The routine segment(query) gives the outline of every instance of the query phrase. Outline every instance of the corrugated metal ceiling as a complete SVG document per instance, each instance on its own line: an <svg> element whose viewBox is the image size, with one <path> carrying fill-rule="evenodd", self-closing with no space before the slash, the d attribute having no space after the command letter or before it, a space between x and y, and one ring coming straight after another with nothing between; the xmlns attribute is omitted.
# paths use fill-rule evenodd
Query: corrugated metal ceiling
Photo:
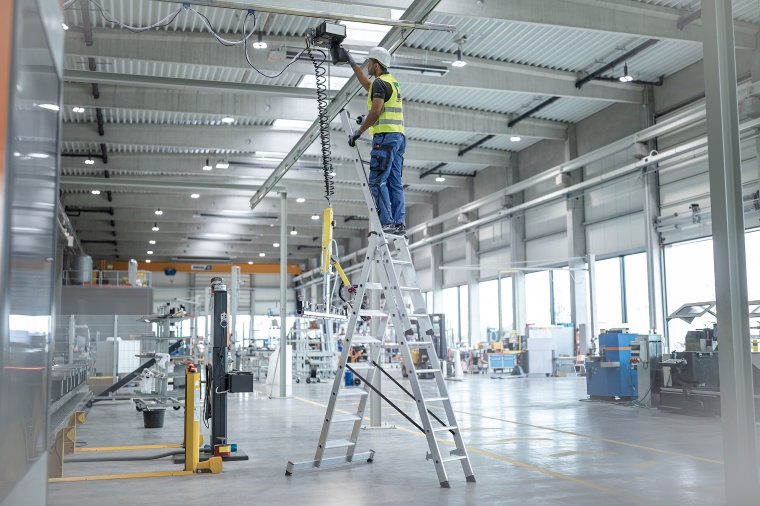
<svg viewBox="0 0 760 506"><path fill-rule="evenodd" d="M734 16L734 19L741 21L756 23L760 22L760 3L756 0L733 0L732 4ZM701 4L700 0L633 0L642 3L690 11L694 11L700 8Z"/></svg>

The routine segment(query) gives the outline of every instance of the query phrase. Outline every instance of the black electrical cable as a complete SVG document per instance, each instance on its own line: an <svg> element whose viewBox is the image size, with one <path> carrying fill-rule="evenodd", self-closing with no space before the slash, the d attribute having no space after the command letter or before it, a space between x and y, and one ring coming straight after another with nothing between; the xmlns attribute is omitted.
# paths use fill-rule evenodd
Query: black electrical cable
<svg viewBox="0 0 760 506"><path fill-rule="evenodd" d="M116 24L134 33L140 33L150 29L164 27L172 23L183 9L183 7L178 8L170 17L170 19L164 18L163 23L162 22L144 27L132 27L123 23L124 22L119 21L108 13L97 1L91 0L91 1L99 10L102 16L107 22Z"/></svg>
<svg viewBox="0 0 760 506"><path fill-rule="evenodd" d="M331 205L331 198L334 193L333 168L331 158L330 135L330 122L327 112L327 105L328 99L325 72L323 65L326 60L327 56L322 50L316 50L323 54L323 60L319 63L314 56L314 51L310 48L307 53L313 64L316 78L316 87L318 110L318 118L320 133L322 160L325 188L325 197L329 205Z"/></svg>
<svg viewBox="0 0 760 506"><path fill-rule="evenodd" d="M245 58L249 66L260 75L267 78L274 78L278 77L294 63L296 62L307 48L302 49L299 53L297 53L287 65L276 74L272 75L266 74L255 67L252 63L248 54L247 44L243 44ZM256 23L256 16L254 11L249 10L246 15L243 22L243 34L245 41L254 34ZM250 34L247 34L246 25L247 18L251 15L253 15L254 23Z"/></svg>
<svg viewBox="0 0 760 506"><path fill-rule="evenodd" d="M205 369L205 385L204 408L204 417L203 421L206 428L210 427L208 420L211 418L212 414L211 400L212 390L212 367L210 364L206 364Z"/></svg>

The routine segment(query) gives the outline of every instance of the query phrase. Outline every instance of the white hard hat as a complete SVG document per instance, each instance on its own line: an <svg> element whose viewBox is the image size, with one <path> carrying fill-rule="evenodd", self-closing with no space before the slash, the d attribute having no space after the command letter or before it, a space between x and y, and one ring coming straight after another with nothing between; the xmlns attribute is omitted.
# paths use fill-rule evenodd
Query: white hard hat
<svg viewBox="0 0 760 506"><path fill-rule="evenodd" d="M388 50L382 47L373 47L368 53L368 58L374 59L378 61L382 66L386 68L390 68L391 59L391 55Z"/></svg>

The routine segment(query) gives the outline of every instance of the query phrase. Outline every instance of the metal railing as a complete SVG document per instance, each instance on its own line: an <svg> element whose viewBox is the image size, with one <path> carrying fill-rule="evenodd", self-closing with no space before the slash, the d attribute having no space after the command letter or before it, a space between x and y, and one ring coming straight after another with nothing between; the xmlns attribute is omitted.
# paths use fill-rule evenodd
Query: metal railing
<svg viewBox="0 0 760 506"><path fill-rule="evenodd" d="M81 271L70 270L63 273L63 282L64 286L94 286L117 287L148 287L152 286L152 273L148 271L137 270L134 281L130 282L129 271L103 270Z"/></svg>

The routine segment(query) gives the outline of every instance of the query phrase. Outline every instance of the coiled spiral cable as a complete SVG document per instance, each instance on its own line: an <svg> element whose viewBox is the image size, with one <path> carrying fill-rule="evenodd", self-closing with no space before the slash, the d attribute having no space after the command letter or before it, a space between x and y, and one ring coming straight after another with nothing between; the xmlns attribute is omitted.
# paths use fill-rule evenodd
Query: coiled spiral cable
<svg viewBox="0 0 760 506"><path fill-rule="evenodd" d="M318 112L323 170L325 186L325 197L329 205L331 205L331 198L334 193L333 168L331 159L330 136L330 122L327 113L328 99L324 63L328 57L323 51L318 50L323 56L322 61L317 61L314 55L314 50L309 49L307 53L313 64L315 72Z"/></svg>

